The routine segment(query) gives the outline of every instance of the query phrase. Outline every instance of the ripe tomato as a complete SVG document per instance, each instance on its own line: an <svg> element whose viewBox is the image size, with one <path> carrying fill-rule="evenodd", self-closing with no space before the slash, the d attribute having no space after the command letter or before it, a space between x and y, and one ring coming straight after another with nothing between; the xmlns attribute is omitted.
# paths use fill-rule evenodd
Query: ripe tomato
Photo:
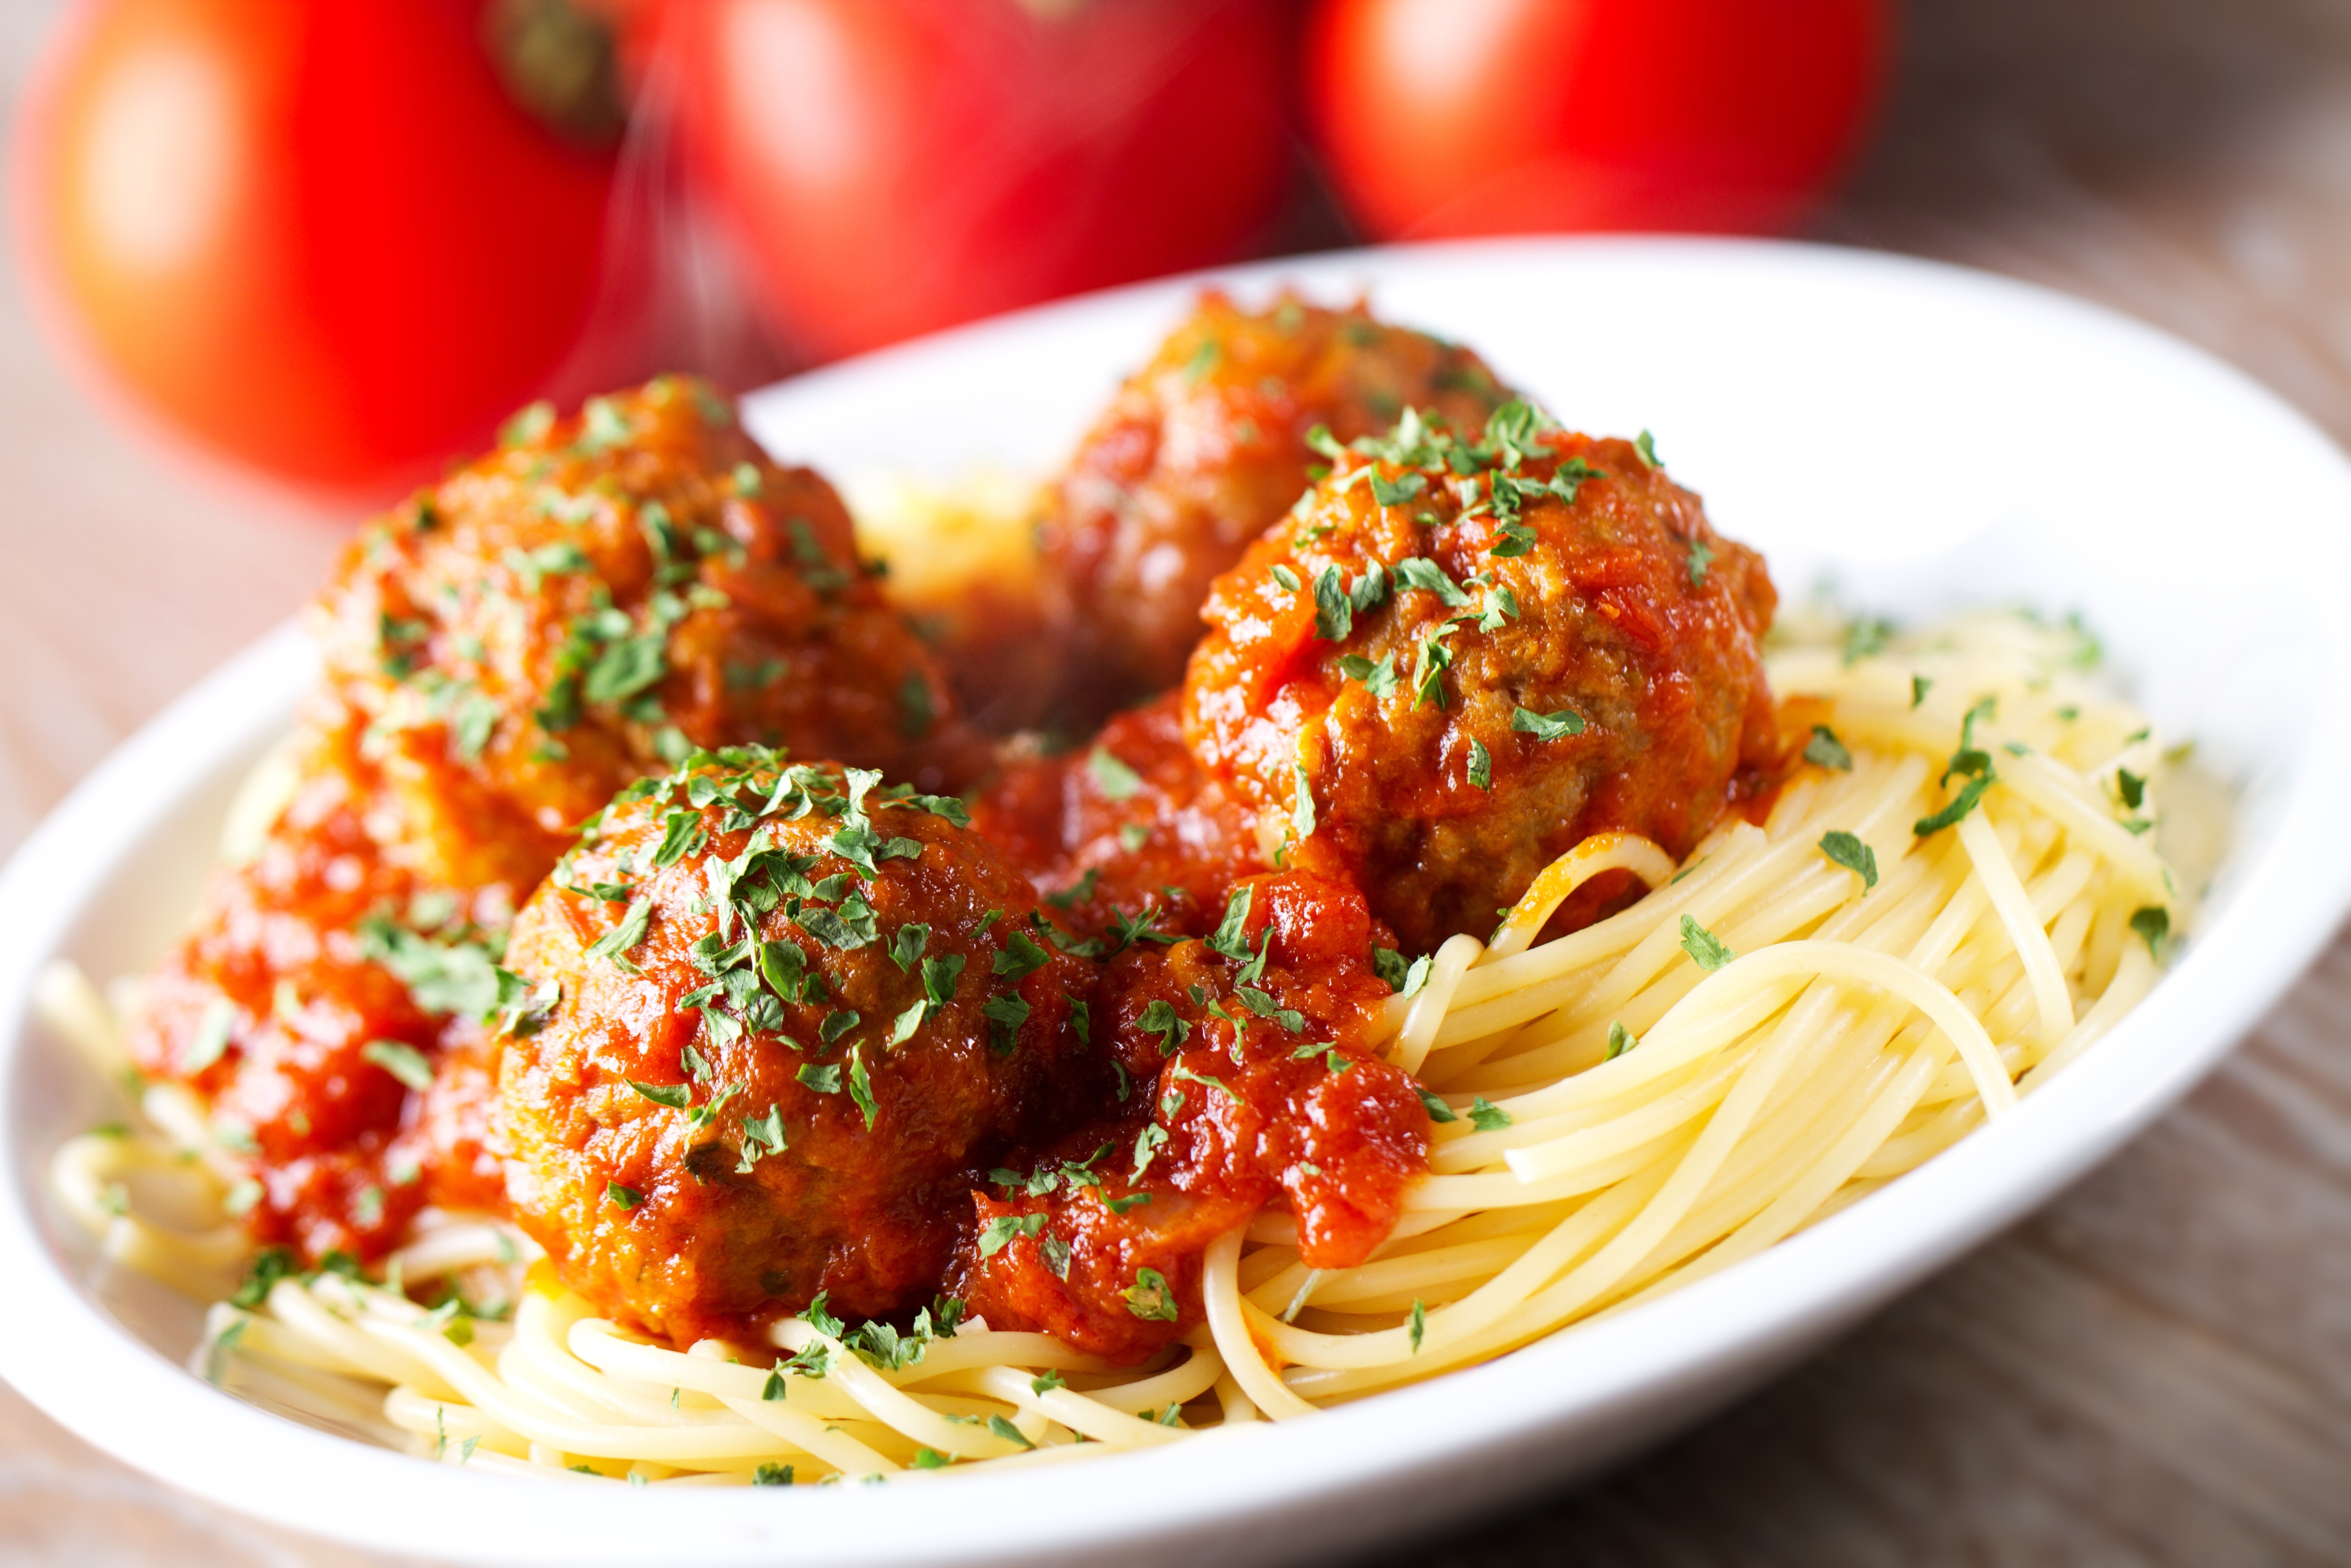
<svg viewBox="0 0 2351 1568"><path fill-rule="evenodd" d="M1309 93L1313 129L1344 203L1362 224L1384 237L1596 229L1775 231L1798 222L1854 151L1879 100L1893 26L1886 0L1322 0L1309 24Z"/></svg>
<svg viewBox="0 0 2351 1568"><path fill-rule="evenodd" d="M502 413L528 400L574 346L593 298L615 153L563 140L509 98L487 52L484 0L90 0L72 10L47 54L19 127L14 194L26 269L68 358L163 426L214 453L319 489L376 490L481 437Z"/></svg>
<svg viewBox="0 0 2351 1568"><path fill-rule="evenodd" d="M1226 259L1264 225L1283 192L1289 155L1282 108L1285 42L1280 16L1269 0L679 0L667 8L664 47L675 52L686 129L696 164L732 217L769 327L803 351L829 358L1054 296Z"/></svg>

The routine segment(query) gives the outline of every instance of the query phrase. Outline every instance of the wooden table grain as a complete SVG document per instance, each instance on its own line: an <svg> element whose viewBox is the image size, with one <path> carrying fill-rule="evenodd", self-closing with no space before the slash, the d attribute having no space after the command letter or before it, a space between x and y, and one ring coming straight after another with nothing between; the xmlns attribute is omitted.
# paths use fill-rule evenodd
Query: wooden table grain
<svg viewBox="0 0 2351 1568"><path fill-rule="evenodd" d="M1612 1474L1397 1547L1385 1563L1465 1568L1510 1563L2317 1563L2351 1562L2351 941L2341 940L2222 1069L2147 1136L2046 1209L1761 1394ZM2351 6L2335 0L1919 0L1908 9L1901 79L1883 138L1819 236L1956 260L2048 283L2161 324L2231 358L2351 439ZM200 485L121 439L65 388L36 343L12 275L0 295L0 850L13 846L79 774L169 699L295 607L329 566L337 520ZM0 1387L0 1563L381 1568L389 1560L288 1536L172 1493L98 1456ZM0 88L12 107L52 0L0 5Z"/></svg>

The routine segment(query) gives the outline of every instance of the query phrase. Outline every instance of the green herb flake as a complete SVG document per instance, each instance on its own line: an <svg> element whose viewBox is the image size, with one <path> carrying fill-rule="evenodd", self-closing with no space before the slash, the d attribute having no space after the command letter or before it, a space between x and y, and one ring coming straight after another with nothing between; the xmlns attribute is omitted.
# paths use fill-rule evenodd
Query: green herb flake
<svg viewBox="0 0 2351 1568"><path fill-rule="evenodd" d="M1286 565L1276 563L1270 568L1270 575L1279 586L1288 592L1297 592L1302 587L1302 582L1294 570Z"/></svg>
<svg viewBox="0 0 2351 1568"><path fill-rule="evenodd" d="M1315 627L1317 638L1334 642L1343 642L1352 634L1354 607L1343 582L1338 566L1326 566L1314 580L1314 597L1317 607Z"/></svg>
<svg viewBox="0 0 2351 1568"><path fill-rule="evenodd" d="M653 1085L632 1079L624 1079L626 1085L641 1097L658 1106L681 1110L688 1108L691 1103L692 1090L690 1085Z"/></svg>
<svg viewBox="0 0 2351 1568"><path fill-rule="evenodd" d="M1570 709L1563 709L1549 713L1540 713L1523 707L1514 707L1511 727L1513 731L1531 734L1542 741L1555 741L1581 734L1586 730L1586 723L1581 715Z"/></svg>
<svg viewBox="0 0 2351 1568"><path fill-rule="evenodd" d="M1144 781L1138 773L1102 746L1097 745L1088 756L1087 767L1095 787L1105 799L1122 801L1132 798L1142 789Z"/></svg>
<svg viewBox="0 0 2351 1568"><path fill-rule="evenodd" d="M1949 803L1940 810L1914 823L1914 836L1921 837L1928 836L1958 823L1977 806L1986 791L1996 780L1995 774L1988 765L1981 774L1967 782Z"/></svg>
<svg viewBox="0 0 2351 1568"><path fill-rule="evenodd" d="M221 1059L229 1044L236 1018L235 1005L225 996L215 996L208 1001L196 1027L181 1054L177 1068L183 1076L194 1077Z"/></svg>
<svg viewBox="0 0 2351 1568"><path fill-rule="evenodd" d="M1612 1021L1609 1028L1604 1060L1612 1060L1638 1046L1640 1041L1619 1022Z"/></svg>
<svg viewBox="0 0 2351 1568"><path fill-rule="evenodd" d="M1844 830L1830 830L1820 841L1818 846L1824 857L1832 862L1859 875L1863 880L1865 893L1875 888L1878 879L1878 869L1873 848L1854 834Z"/></svg>
<svg viewBox="0 0 2351 1568"><path fill-rule="evenodd" d="M615 1180L610 1180L607 1185L606 1197L609 1202L624 1210L632 1210L643 1204L644 1198L641 1191L623 1185Z"/></svg>
<svg viewBox="0 0 2351 1568"><path fill-rule="evenodd" d="M1690 543L1687 555L1687 574L1692 588L1701 587L1704 584L1709 565L1717 553L1712 547L1701 540L1695 540Z"/></svg>
<svg viewBox="0 0 2351 1568"><path fill-rule="evenodd" d="M1426 1325L1426 1310L1422 1301L1416 1298L1412 1305L1409 1320L1409 1339L1412 1354L1417 1355L1422 1347Z"/></svg>
<svg viewBox="0 0 2351 1568"><path fill-rule="evenodd" d="M2128 919L2128 928L2146 942L2151 956L2158 961L2162 960L2170 937L2170 917L2168 909L2161 906L2145 906L2135 910Z"/></svg>
<svg viewBox="0 0 2351 1568"><path fill-rule="evenodd" d="M1854 766L1851 753L1828 725L1816 724L1812 727L1812 733L1802 753L1804 761L1824 768L1850 772Z"/></svg>
<svg viewBox="0 0 2351 1568"><path fill-rule="evenodd" d="M1129 1312L1139 1320L1174 1323L1179 1321L1180 1310L1167 1282L1157 1271L1145 1267L1138 1270L1135 1283L1123 1293Z"/></svg>
<svg viewBox="0 0 2351 1568"><path fill-rule="evenodd" d="M1458 1113L1444 1099L1424 1087L1416 1090L1431 1122L1442 1124L1457 1122L1459 1118Z"/></svg>
<svg viewBox="0 0 2351 1568"><path fill-rule="evenodd" d="M1490 753L1482 743L1473 739L1470 742L1468 774L1468 782L1482 791L1490 792L1492 787Z"/></svg>
<svg viewBox="0 0 2351 1568"><path fill-rule="evenodd" d="M1680 918L1680 946L1701 970L1709 972L1720 970L1737 955L1688 915Z"/></svg>
<svg viewBox="0 0 2351 1568"><path fill-rule="evenodd" d="M586 949L583 956L589 961L621 960L641 944L647 935L653 910L651 899L641 898L632 902L618 925Z"/></svg>
<svg viewBox="0 0 2351 1568"><path fill-rule="evenodd" d="M1006 945L994 955L991 965L991 973L1017 982L1044 966L1049 961L1049 953L1024 932L1015 928L1008 930Z"/></svg>
<svg viewBox="0 0 2351 1568"><path fill-rule="evenodd" d="M1915 711L1921 706L1928 693L1935 683L1931 678L1913 674L1911 678L1911 694L1910 708Z"/></svg>
<svg viewBox="0 0 2351 1568"><path fill-rule="evenodd" d="M1474 1098L1469 1109L1469 1118L1476 1128L1481 1132L1498 1131L1511 1127L1513 1119L1508 1112L1490 1103L1481 1096Z"/></svg>
<svg viewBox="0 0 2351 1568"><path fill-rule="evenodd" d="M415 1046L403 1043L381 1039L370 1041L362 1046L360 1054L363 1059L381 1068L409 1089L421 1093L430 1088L434 1075L432 1063Z"/></svg>

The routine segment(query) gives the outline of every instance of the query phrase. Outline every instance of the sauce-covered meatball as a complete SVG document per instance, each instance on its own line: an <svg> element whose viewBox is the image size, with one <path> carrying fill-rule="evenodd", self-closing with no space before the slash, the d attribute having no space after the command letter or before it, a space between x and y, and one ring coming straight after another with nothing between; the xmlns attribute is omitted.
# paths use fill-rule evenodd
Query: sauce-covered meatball
<svg viewBox="0 0 2351 1568"><path fill-rule="evenodd" d="M1593 830L1625 828L1683 854L1723 811L1742 764L1768 766L1778 746L1759 649L1775 599L1759 556L1712 531L1695 495L1674 483L1639 445L1551 430L1525 405L1509 406L1474 441L1410 415L1389 438L1330 448L1335 472L1213 588L1206 613L1212 630L1192 660L1184 690L1185 734L1206 774L1246 799L1281 861L1353 881L1411 948L1425 949L1456 932L1487 933L1545 864Z"/></svg>
<svg viewBox="0 0 2351 1568"><path fill-rule="evenodd" d="M682 1345L707 1335L741 1337L825 1291L837 1313L883 1315L931 1293L967 1219L975 1168L1055 1118L1061 1094L1089 1086L1071 1017L1091 993L1093 966L1067 954L1028 884L992 846L962 826L955 801L882 791L877 774L730 751L624 793L517 917L507 964L538 990L502 1055L496 1124L510 1151L508 1188L517 1220L547 1248L560 1277L617 1320Z"/></svg>
<svg viewBox="0 0 2351 1568"><path fill-rule="evenodd" d="M1319 459L1307 439L1320 426L1346 440L1387 430L1408 406L1436 410L1473 429L1509 395L1476 354L1423 333L1378 322L1362 304L1336 311L1286 296L1253 313L1212 290L1142 369L1123 385L1048 493L1041 526L1043 614L1049 643L1060 651L1058 685L1026 704L1002 686L995 664L973 670L986 687L971 702L1020 723L1048 713L1072 732L1084 732L1118 706L1175 687L1203 630L1199 614L1209 583L1299 500Z"/></svg>
<svg viewBox="0 0 2351 1568"><path fill-rule="evenodd" d="M1357 1265L1390 1233L1410 1185L1426 1171L1430 1123L1416 1084L1365 1047L1366 1025L1392 990L1374 971L1373 946L1385 938L1354 889L1294 871L1245 879L1235 888L1215 933L1169 947L1142 942L1113 959L1093 1019L1132 1090L1099 1120L1015 1168L997 1170L977 1201L980 1223L959 1261L959 1290L993 1327L1032 1327L1121 1361L1142 1360L1200 1320L1199 1259L1210 1242L1270 1204L1289 1210L1309 1268Z"/></svg>
<svg viewBox="0 0 2351 1568"><path fill-rule="evenodd" d="M503 444L370 527L354 543L312 615L330 686L370 723L371 757L386 778L400 823L392 850L436 883L470 888L502 881L523 896L563 849L569 830L631 780L701 747L751 742L880 768L935 788L956 786L983 758L964 744L946 682L857 556L849 516L832 489L813 472L774 465L737 427L731 407L699 381L668 377L629 393L590 400L577 417L559 419L542 406L517 418Z"/></svg>

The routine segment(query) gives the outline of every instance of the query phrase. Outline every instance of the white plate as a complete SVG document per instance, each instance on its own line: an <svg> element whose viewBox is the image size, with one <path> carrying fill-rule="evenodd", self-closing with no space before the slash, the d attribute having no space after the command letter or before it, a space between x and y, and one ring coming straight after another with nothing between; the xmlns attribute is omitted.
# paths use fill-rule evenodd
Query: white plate
<svg viewBox="0 0 2351 1568"><path fill-rule="evenodd" d="M2184 957L2137 1013L2012 1116L1815 1229L1680 1293L1481 1367L1295 1423L1206 1438L1099 1466L810 1491L669 1491L517 1481L426 1463L309 1429L232 1400L181 1369L193 1309L93 1268L88 1247L46 1198L43 1175L57 1143L94 1118L97 1096L67 1047L27 1022L27 987L43 960L65 953L99 976L142 968L182 919L235 778L286 722L311 666L291 634L274 636L204 683L86 780L0 877L0 1374L86 1439L178 1486L294 1527L404 1552L537 1563L1036 1563L1116 1554L1121 1563L1282 1558L1377 1540L1598 1464L1729 1398L2052 1194L2175 1101L2263 1012L2328 937L2351 898L2351 826L2338 804L2351 753L2351 465L2303 418L2232 370L2139 325L2027 286L1917 262L1795 246L1711 242L1531 241L1349 254L1228 274L1251 292L1288 278L1327 298L1367 288L1384 314L1468 341L1572 425L1618 434L1646 428L1724 531L1761 546L1791 595L1833 569L1849 597L1897 615L1987 600L2084 611L2105 638L2121 678L2172 734L2192 734L2243 786L2235 847ZM803 378L750 400L751 426L778 454L841 474L1051 463L1116 380L1182 313L1192 283L1130 288L974 327Z"/></svg>

